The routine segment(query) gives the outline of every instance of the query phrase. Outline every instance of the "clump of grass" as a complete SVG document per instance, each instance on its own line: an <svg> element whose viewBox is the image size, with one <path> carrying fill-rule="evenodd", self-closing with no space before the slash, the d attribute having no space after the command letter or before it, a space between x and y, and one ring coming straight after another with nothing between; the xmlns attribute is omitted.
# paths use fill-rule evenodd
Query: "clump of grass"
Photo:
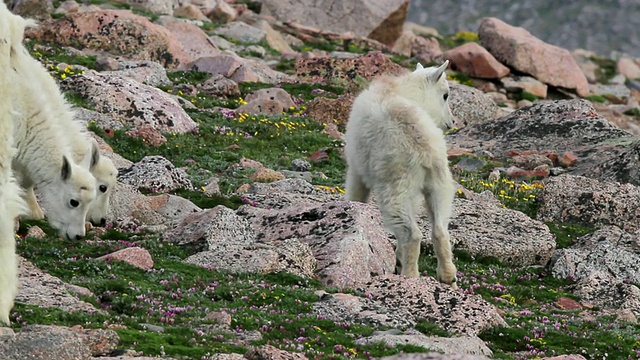
<svg viewBox="0 0 640 360"><path fill-rule="evenodd" d="M604 96L592 94L592 95L587 96L585 99L590 100L588 101L603 103L607 101L607 100Z"/></svg>
<svg viewBox="0 0 640 360"><path fill-rule="evenodd" d="M503 178L492 180L471 176L460 177L459 182L465 187L476 192L482 192L487 190L491 191L502 204L506 208L517 210L521 211L534 219L540 204L536 200L537 193L543 188L543 182L534 182L530 183L524 182L518 182L503 177Z"/></svg>
<svg viewBox="0 0 640 360"><path fill-rule="evenodd" d="M616 76L617 70L617 66L615 60L599 57L593 57L589 59L596 63L599 67L596 71L597 82L605 84L608 84L612 78Z"/></svg>
<svg viewBox="0 0 640 360"><path fill-rule="evenodd" d="M201 83L207 80L212 75L209 73L192 70L190 71L179 71L167 72L168 78L175 84L187 84L196 85Z"/></svg>
<svg viewBox="0 0 640 360"><path fill-rule="evenodd" d="M566 223L546 223L552 233L555 234L556 247L559 249L563 248L567 248L574 244L577 238L594 232L596 230L594 228L585 226Z"/></svg>
<svg viewBox="0 0 640 360"><path fill-rule="evenodd" d="M48 67L52 65L55 66L59 63L64 63L72 65L79 65L91 69L95 69L96 55L90 55L82 56L74 55L70 55L66 50L59 46L54 44L38 44L32 40L25 40L25 45L33 57L37 59Z"/></svg>
<svg viewBox="0 0 640 360"><path fill-rule="evenodd" d="M449 49L462 45L469 42L479 42L478 34L474 32L466 31L459 31L453 35L444 37L439 39L441 44L444 48Z"/></svg>

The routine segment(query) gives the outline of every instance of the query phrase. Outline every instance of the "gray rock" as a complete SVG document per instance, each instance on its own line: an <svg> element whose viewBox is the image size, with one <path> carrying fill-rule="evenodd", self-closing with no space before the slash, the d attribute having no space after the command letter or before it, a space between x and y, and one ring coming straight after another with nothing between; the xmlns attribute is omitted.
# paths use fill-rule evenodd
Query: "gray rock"
<svg viewBox="0 0 640 360"><path fill-rule="evenodd" d="M177 168L168 160L161 156L155 155L151 156L146 156L138 162L128 169L119 171L118 180L122 183L135 186L137 189L154 193L163 192L168 192L180 189L193 189L193 186L188 176L184 170Z"/></svg>
<svg viewBox="0 0 640 360"><path fill-rule="evenodd" d="M503 208L494 199L482 200L477 196L475 200L455 199L453 207L453 214L449 226L452 243L459 249L464 249L474 256L489 256L497 258L504 263L517 266L540 265L546 265L553 253L556 243L546 224L530 218L522 212ZM421 215L419 223L424 234L429 234L425 240L428 245L432 244L430 237L431 231L431 225L427 219L426 215ZM486 224L491 224L490 228Z"/></svg>
<svg viewBox="0 0 640 360"><path fill-rule="evenodd" d="M479 147L500 156L508 150L538 150L553 149L560 154L568 150L575 151L579 147L592 146L604 141L621 137L629 134L611 124L605 119L597 115L595 110L589 102L582 100L561 100L559 101L541 101L530 107L517 110L508 115L490 122L481 123L466 127L449 137L450 142L462 148L474 148Z"/></svg>
<svg viewBox="0 0 640 360"><path fill-rule="evenodd" d="M448 331L458 334L475 335L484 330L492 327L506 324L493 305L489 304L478 295L470 295L452 290L448 285L443 285L433 278L429 277L408 278L397 275L383 275L373 278L369 283L357 288L367 297L382 304L388 309L393 309L394 314L400 316L413 323L419 320L426 320L434 323Z"/></svg>
<svg viewBox="0 0 640 360"><path fill-rule="evenodd" d="M375 276L392 272L395 264L395 254L386 232L382 228L379 212L372 205L353 202L339 201L315 204L311 201L296 201L292 205L279 210L267 210L245 205L238 209L238 214L248 219L260 242L269 243L293 238L309 245L317 261L316 276L324 285L346 288L365 283ZM272 193L272 198L281 196Z"/></svg>
<svg viewBox="0 0 640 360"><path fill-rule="evenodd" d="M431 336L427 336L414 329L409 329L397 335L394 330L390 331L376 331L370 336L357 339L356 343L360 345L368 345L382 342L388 347L392 348L398 345L412 345L417 346L444 354L457 355L465 354L474 355L481 355L489 358L493 356L492 352L482 340L476 336L462 336L450 338Z"/></svg>
<svg viewBox="0 0 640 360"><path fill-rule="evenodd" d="M76 296L66 290L66 283L58 278L44 272L28 261L19 257L20 286L16 301L35 306L47 308L57 308L69 312L98 313L102 313L102 310L97 309L91 304L81 300Z"/></svg>
<svg viewBox="0 0 640 360"><path fill-rule="evenodd" d="M627 231L635 231L640 229L640 210L637 206L640 202L640 188L630 184L622 184L615 182L603 182L581 176L564 175L550 178L538 195L540 206L537 215L538 219L545 222L565 222L597 227L605 225L615 225Z"/></svg>
<svg viewBox="0 0 640 360"><path fill-rule="evenodd" d="M595 272L603 272L612 275L616 280L634 283L640 283L640 231L633 234L628 233L615 226L607 226L592 233L579 238L576 243L569 248L556 250L551 260L550 268L553 275L559 278L580 280L588 277Z"/></svg>
<svg viewBox="0 0 640 360"><path fill-rule="evenodd" d="M616 98L625 102L628 101L631 95L631 91L629 87L621 84L590 84L589 89L591 94L599 95L603 96L610 95Z"/></svg>
<svg viewBox="0 0 640 360"><path fill-rule="evenodd" d="M637 286L621 280L617 279L611 274L605 271L595 271L578 281L572 289L575 295L579 296L582 302L592 304L603 309L621 311L631 311L635 317L640 316L640 290Z"/></svg>
<svg viewBox="0 0 640 360"><path fill-rule="evenodd" d="M280 88L268 88L255 91L246 96L245 100L248 104L244 104L237 109L238 113L261 114L271 114L276 115L288 111L291 107L295 107L295 104L291 96L284 90Z"/></svg>
<svg viewBox="0 0 640 360"><path fill-rule="evenodd" d="M186 247L197 253L184 260L189 263L237 272L250 272L267 273L285 271L301 276L311 277L316 267L316 262L308 245L292 238L279 241L267 242L256 242L256 237L247 220L235 214L233 210L220 206L191 215L184 219L179 226L163 235L165 239Z"/></svg>
<svg viewBox="0 0 640 360"><path fill-rule="evenodd" d="M112 75L106 75L90 70L86 74L69 77L60 83L65 90L73 91L88 100L89 104L97 111L123 121L125 125L136 127L147 125L159 131L171 133L184 133L192 131L198 126L187 114L178 101L168 94L157 88L143 84L130 78Z"/></svg>
<svg viewBox="0 0 640 360"><path fill-rule="evenodd" d="M229 23L216 28L212 33L244 44L253 44L258 43L266 39L266 32L243 22L238 21Z"/></svg>
<svg viewBox="0 0 640 360"><path fill-rule="evenodd" d="M110 198L110 209L108 219L116 222L123 226L127 224L137 227L141 224L149 226L156 225L163 227L170 226L179 222L185 217L194 212L202 210L189 200L174 195L166 194L154 196L145 196L132 186L118 182Z"/></svg>
<svg viewBox="0 0 640 360"><path fill-rule="evenodd" d="M447 355L439 353L431 352L429 353L402 353L390 356L383 357L379 360L487 360L490 359L484 356L476 355Z"/></svg>
<svg viewBox="0 0 640 360"><path fill-rule="evenodd" d="M278 171L283 174L286 178L301 179L305 181L310 182L313 180L313 175L312 173L308 171L301 172L297 171L282 170Z"/></svg>
<svg viewBox="0 0 640 360"><path fill-rule="evenodd" d="M225 77L220 74L216 74L209 77L206 81L199 85L200 90L214 95L228 97L239 97L241 94L238 84L234 81Z"/></svg>
<svg viewBox="0 0 640 360"><path fill-rule="evenodd" d="M220 74L238 83L249 81L250 82L277 83L281 82L294 81L293 77L271 69L267 63L261 60L244 59L233 53L223 53L216 56L208 56L202 57L186 65L185 70L194 70L216 74Z"/></svg>
<svg viewBox="0 0 640 360"><path fill-rule="evenodd" d="M451 81L449 82L450 90L450 97L448 101L453 115L457 117L459 121L466 126L471 124L484 123L495 119L501 114L500 109L490 97L477 89Z"/></svg>
<svg viewBox="0 0 640 360"><path fill-rule="evenodd" d="M484 160L476 157L464 157L454 165L455 167L465 171L477 171L482 169L488 163Z"/></svg>
<svg viewBox="0 0 640 360"><path fill-rule="evenodd" d="M160 63L152 61L124 61L119 63L118 69L111 71L103 71L102 74L109 75L113 75L127 77L135 80L141 83L156 87L163 85L171 85L172 83L168 77L165 68Z"/></svg>
<svg viewBox="0 0 640 360"><path fill-rule="evenodd" d="M300 171L302 172L311 170L311 165L307 160L301 159L296 159L292 160L291 165L293 171Z"/></svg>
<svg viewBox="0 0 640 360"><path fill-rule="evenodd" d="M121 129L125 127L125 122L121 119L119 120L110 115L101 113L96 111L80 107L76 107L78 108L74 108L74 115L77 120L87 124L95 124L98 128L105 129L111 129L116 130Z"/></svg>
<svg viewBox="0 0 640 360"><path fill-rule="evenodd" d="M35 325L30 325L23 329L19 332L12 336L4 337L0 344L0 357L4 360L22 360L26 359L41 360L87 360L91 359L91 351L82 339L78 337L76 332L64 327Z"/></svg>

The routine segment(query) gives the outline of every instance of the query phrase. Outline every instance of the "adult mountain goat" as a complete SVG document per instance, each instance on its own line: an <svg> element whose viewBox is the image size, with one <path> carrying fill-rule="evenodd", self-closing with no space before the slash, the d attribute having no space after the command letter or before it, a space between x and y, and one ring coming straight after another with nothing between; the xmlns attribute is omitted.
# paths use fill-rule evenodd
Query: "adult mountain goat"
<svg viewBox="0 0 640 360"><path fill-rule="evenodd" d="M414 72L399 76L384 76L373 80L369 87L355 99L346 128L345 141L345 153L347 164L346 196L348 200L367 202L371 191L375 194L385 224L394 234L397 240L396 253L396 272L409 277L419 277L418 260L422 235L416 221L417 199L424 199L432 225L432 237L437 263L437 279L456 288L456 268L453 263L448 224L455 192L454 183L448 166L447 151L443 130L453 127L452 116L447 102L449 89L445 73L448 64L447 60L442 66L424 68L419 64Z"/></svg>

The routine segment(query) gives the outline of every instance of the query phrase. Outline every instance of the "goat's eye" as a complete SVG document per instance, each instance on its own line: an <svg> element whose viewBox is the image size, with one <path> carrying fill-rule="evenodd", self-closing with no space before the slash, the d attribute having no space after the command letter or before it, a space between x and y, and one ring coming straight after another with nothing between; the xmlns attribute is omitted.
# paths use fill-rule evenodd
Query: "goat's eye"
<svg viewBox="0 0 640 360"><path fill-rule="evenodd" d="M78 207L79 205L79 201L75 200L76 199L71 199L69 202L70 206L74 208Z"/></svg>
<svg viewBox="0 0 640 360"><path fill-rule="evenodd" d="M446 92L443 96L444 101L448 101L447 100L449 96L448 92L447 94Z"/></svg>
<svg viewBox="0 0 640 360"><path fill-rule="evenodd" d="M99 189L102 193L106 193L107 190L107 186L105 185L101 185L100 184Z"/></svg>

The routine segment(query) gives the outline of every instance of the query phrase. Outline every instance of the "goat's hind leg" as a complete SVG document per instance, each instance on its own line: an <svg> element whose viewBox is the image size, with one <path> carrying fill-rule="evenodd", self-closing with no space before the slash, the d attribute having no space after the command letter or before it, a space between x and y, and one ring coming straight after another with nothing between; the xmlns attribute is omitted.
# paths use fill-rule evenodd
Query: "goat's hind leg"
<svg viewBox="0 0 640 360"><path fill-rule="evenodd" d="M457 269L453 263L453 258L450 237L448 230L448 226L451 209L455 192L453 185L450 181L445 181L442 185L430 188L425 190L425 198L432 225L432 238L434 250L437 260L437 265L436 276L439 281L447 284L451 284L454 289L457 289L456 280Z"/></svg>
<svg viewBox="0 0 640 360"><path fill-rule="evenodd" d="M410 199L405 199L402 195L397 197L390 197L388 202L380 202L379 205L386 225L394 234L397 240L396 249L396 273L410 277L419 277L418 264L418 260L420 252L420 243L423 235L417 226Z"/></svg>

